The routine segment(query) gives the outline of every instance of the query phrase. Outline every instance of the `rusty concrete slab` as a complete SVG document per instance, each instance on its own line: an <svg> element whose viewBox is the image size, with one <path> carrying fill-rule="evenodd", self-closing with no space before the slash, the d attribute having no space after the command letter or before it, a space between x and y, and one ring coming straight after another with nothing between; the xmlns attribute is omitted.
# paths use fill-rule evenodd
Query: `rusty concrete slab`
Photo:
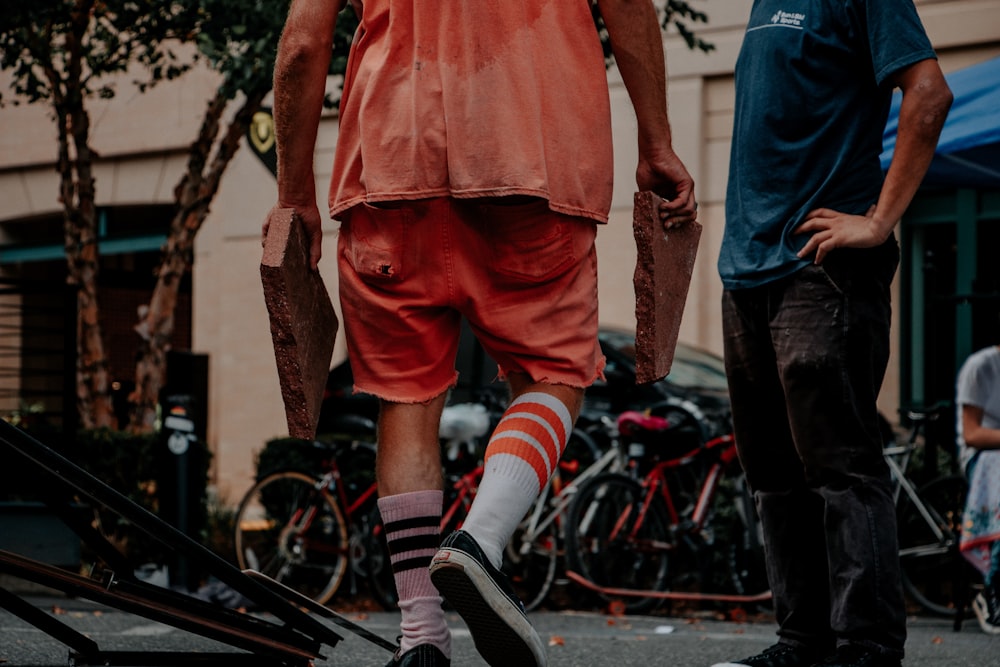
<svg viewBox="0 0 1000 667"><path fill-rule="evenodd" d="M270 321L270 327L289 433L293 438L314 439L339 323L329 295L319 272L310 268L308 258L308 242L301 223L291 209L274 209L269 214L270 220L260 268L264 295Z"/></svg>
<svg viewBox="0 0 1000 667"><path fill-rule="evenodd" d="M661 199L650 191L634 193L633 230L637 248L637 257L633 280L636 302L636 382L640 384L654 382L667 376L671 368L702 229L700 223L694 222L665 231L656 209Z"/></svg>

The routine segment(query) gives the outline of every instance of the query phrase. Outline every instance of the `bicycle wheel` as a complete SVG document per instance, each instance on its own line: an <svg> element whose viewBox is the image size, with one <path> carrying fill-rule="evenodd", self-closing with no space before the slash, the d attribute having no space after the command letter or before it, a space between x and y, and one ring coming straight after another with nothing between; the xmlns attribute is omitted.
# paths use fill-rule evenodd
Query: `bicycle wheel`
<svg viewBox="0 0 1000 667"><path fill-rule="evenodd" d="M340 509L332 497L323 490L316 488L317 480L310 475L294 471L283 471L270 474L256 483L240 503L235 520L235 545L237 561L241 569L256 569L321 604L326 603L335 593L343 580L349 561L348 528Z"/></svg>
<svg viewBox="0 0 1000 667"><path fill-rule="evenodd" d="M375 487L375 468L376 446L374 440L360 439L351 439L338 453L336 459L340 475L340 482L345 490L349 509L343 513L349 522L350 559L349 582L351 594L356 594L358 582L364 580L368 570L365 562L367 551L367 536L371 530L371 519L370 508L376 504L377 494L373 491ZM368 493L367 499L362 502L361 497Z"/></svg>
<svg viewBox="0 0 1000 667"><path fill-rule="evenodd" d="M753 499L745 480L742 473L730 483L728 491L732 494L731 500L727 494L719 494L730 501L734 511L729 519L726 552L726 569L728 573L732 592L741 595L754 595L765 592L768 588L762 530ZM770 603L756 603L761 608L769 607Z"/></svg>
<svg viewBox="0 0 1000 667"><path fill-rule="evenodd" d="M958 581L962 581L961 570L966 565L958 550L958 544L967 486L965 478L959 474L936 478L919 489L917 494L933 523L929 523L918 506L904 494L900 505L898 530L900 546L900 559L904 589L911 599L929 612L944 615L954 615ZM942 536L935 534L935 526Z"/></svg>
<svg viewBox="0 0 1000 667"><path fill-rule="evenodd" d="M531 524L530 514L518 527L506 546L502 568L527 612L539 607L546 599L556 576L558 553L558 537L555 521L551 521L544 528L536 529Z"/></svg>
<svg viewBox="0 0 1000 667"><path fill-rule="evenodd" d="M599 587L660 591L666 590L668 585L668 552L672 544L665 508L659 499L654 499L644 517L640 517L645 490L629 477L617 474L604 474L591 479L580 488L571 506L566 527L567 563L570 568ZM598 593L606 601L621 601L627 613L644 612L656 607L661 601L655 597L627 596L621 598L608 594Z"/></svg>

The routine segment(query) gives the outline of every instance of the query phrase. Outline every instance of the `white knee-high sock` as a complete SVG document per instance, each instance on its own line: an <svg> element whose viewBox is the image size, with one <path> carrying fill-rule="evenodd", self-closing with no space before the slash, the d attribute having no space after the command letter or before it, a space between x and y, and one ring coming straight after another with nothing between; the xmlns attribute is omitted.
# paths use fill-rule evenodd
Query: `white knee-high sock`
<svg viewBox="0 0 1000 667"><path fill-rule="evenodd" d="M484 475L463 527L478 543L493 565L500 568L503 550L514 531L549 480L563 452L572 428L571 414L567 406L554 396L541 392L530 392L520 396L508 408L494 432L485 452Z"/></svg>

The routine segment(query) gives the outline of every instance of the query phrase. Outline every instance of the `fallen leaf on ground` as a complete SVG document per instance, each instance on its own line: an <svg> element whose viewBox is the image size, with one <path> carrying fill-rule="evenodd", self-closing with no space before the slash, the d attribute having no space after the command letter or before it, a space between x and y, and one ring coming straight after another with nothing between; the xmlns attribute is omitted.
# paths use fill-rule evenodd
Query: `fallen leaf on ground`
<svg viewBox="0 0 1000 667"><path fill-rule="evenodd" d="M626 612L626 603L620 600L612 600L608 605L608 613L613 616L624 616Z"/></svg>

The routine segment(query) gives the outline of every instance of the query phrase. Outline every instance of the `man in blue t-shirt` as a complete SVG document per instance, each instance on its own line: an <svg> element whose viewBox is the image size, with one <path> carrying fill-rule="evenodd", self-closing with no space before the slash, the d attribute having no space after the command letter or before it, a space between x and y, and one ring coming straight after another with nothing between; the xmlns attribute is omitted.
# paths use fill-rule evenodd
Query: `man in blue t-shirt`
<svg viewBox="0 0 1000 667"><path fill-rule="evenodd" d="M761 516L779 640L759 655L723 665L767 667L899 667L906 635L893 499L879 431L876 400L889 358L890 285L900 257L893 229L911 201L929 165L952 98L912 0L755 0L736 67L736 105L724 236L718 266L724 284L723 315L726 360L738 451ZM879 158L893 87L903 89L897 147L888 173L883 178Z"/></svg>

